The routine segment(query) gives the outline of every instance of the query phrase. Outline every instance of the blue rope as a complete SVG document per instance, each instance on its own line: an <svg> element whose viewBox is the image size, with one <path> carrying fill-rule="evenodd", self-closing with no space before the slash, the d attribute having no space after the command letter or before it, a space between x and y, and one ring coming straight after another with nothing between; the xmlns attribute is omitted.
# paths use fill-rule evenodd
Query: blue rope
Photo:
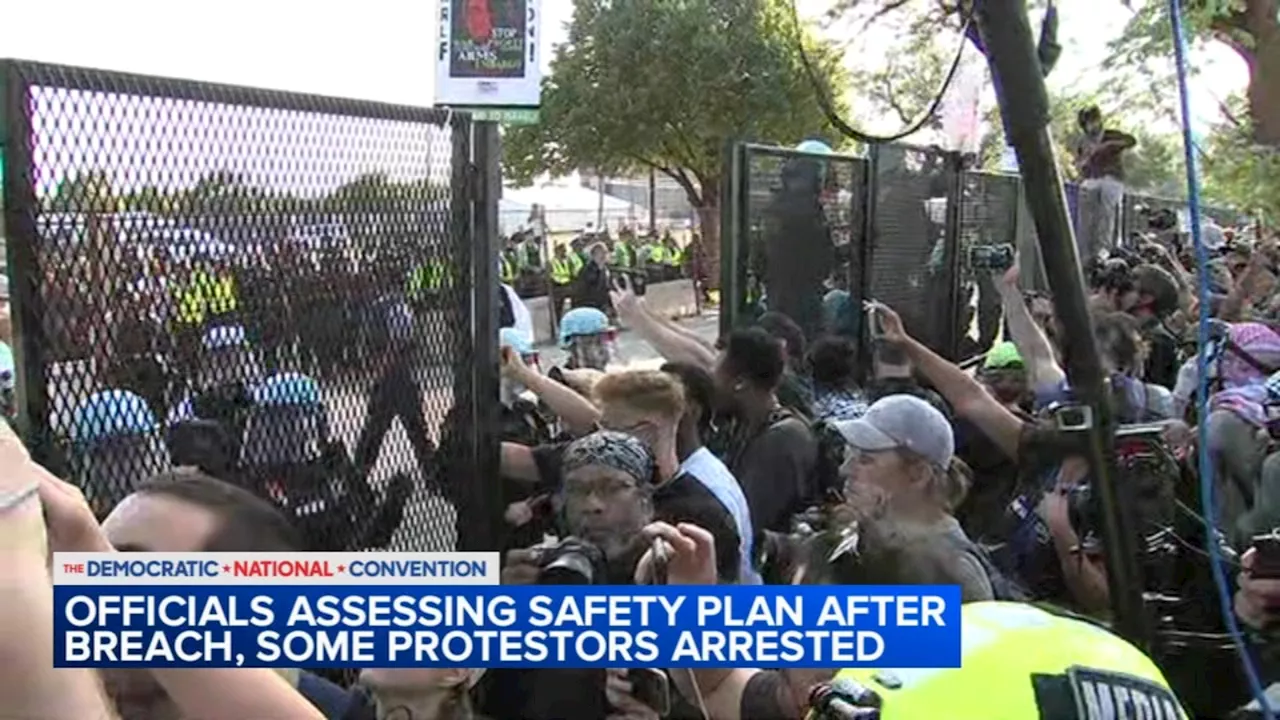
<svg viewBox="0 0 1280 720"><path fill-rule="evenodd" d="M1197 369L1198 373L1197 404L1199 411L1198 444L1198 462L1203 516L1208 519L1205 535L1206 548L1210 557L1223 620L1233 640L1252 692L1266 720L1277 720L1265 693L1258 670L1234 613L1231 592L1215 529L1210 524L1216 516L1214 492L1214 467L1209 449L1208 408L1210 324L1209 254L1202 241L1197 149L1192 130L1187 70L1187 43L1182 21L1181 0L1169 0L1179 91L1191 227L1198 270L1198 287L1199 301Z"/></svg>

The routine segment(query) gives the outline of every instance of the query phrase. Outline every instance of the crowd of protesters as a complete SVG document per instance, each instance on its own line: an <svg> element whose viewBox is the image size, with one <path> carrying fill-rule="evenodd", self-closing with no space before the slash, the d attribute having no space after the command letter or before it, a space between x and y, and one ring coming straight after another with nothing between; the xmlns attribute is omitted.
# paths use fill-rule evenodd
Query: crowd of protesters
<svg viewBox="0 0 1280 720"><path fill-rule="evenodd" d="M1061 360L1071 349L1045 295L1023 293L1016 264L992 277L1002 299L1005 337L987 351L976 371L963 369L912 337L892 308L869 303L871 339L848 336L834 323L808 338L795 320L774 311L712 343L647 308L624 273L607 277L608 310L582 306L566 314L562 337L571 357L564 368L543 368L526 332L517 330L510 298L503 303L500 486L504 504L503 583L564 582L564 558L574 555L573 579L592 584L957 584L967 605L1040 602L1071 632L1107 622L1111 604L1098 523L1089 516L1090 465L1070 419L1077 406ZM8 539L0 649L8 671L0 681L0 707L14 717L83 718L108 716L108 707L127 720L178 718L620 718L696 717L743 720L804 717L811 687L831 678L831 671L651 669L664 679L665 701L637 690L635 670L366 670L350 689L302 671L214 670L102 672L52 669L48 551L282 551L314 549L273 503L206 473L187 468L133 481L131 490L100 523L79 490L32 462L19 441L0 424L0 525ZM1174 236L1146 237L1088 262L1094 332L1122 425L1147 429L1145 446L1120 452L1120 481L1142 487L1134 510L1144 528L1172 529L1172 557L1184 567L1204 562L1199 538L1179 529L1169 507L1199 518L1199 533L1219 537L1236 579L1234 612L1251 628L1259 656L1267 654L1267 630L1280 616L1280 580L1252 576L1254 537L1280 525L1280 453L1273 440L1280 401L1280 334L1275 331L1280 250L1274 236L1245 241L1224 234L1210 266L1214 325L1207 406L1195 403L1196 271ZM946 698L947 718L1043 717L1045 699L1019 691L1036 669L1009 664L998 678L972 678L985 694ZM1212 687L1217 702L1185 698L1200 693L1155 649L1149 660L1127 650L1100 654L1129 664L1104 668L1143 677L1153 688L1171 684L1202 717L1223 717L1246 699L1231 687ZM1216 516L1204 519L1193 493L1193 427L1206 423L1219 503ZM619 370L610 365L615 321L648 342L666 361L658 370ZM1208 633L1217 630L1211 591L1186 572L1177 605L1199 607ZM439 469L460 525L468 521L466 484L491 481ZM449 443L464 441L446 419L434 463L450 457ZM868 367L856 363L861 343L870 343ZM671 552L659 572L655 539Z"/></svg>

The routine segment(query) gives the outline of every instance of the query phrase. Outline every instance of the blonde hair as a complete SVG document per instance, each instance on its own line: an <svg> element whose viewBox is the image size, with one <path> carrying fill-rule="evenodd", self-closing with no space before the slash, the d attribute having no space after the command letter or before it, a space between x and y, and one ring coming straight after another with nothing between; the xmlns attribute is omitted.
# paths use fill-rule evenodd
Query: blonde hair
<svg viewBox="0 0 1280 720"><path fill-rule="evenodd" d="M946 468L939 468L918 455L907 450L900 449L899 453L905 455L908 460L927 464L930 473L926 492L938 500L948 513L952 513L963 503L973 483L974 471L962 460L954 455Z"/></svg>
<svg viewBox="0 0 1280 720"><path fill-rule="evenodd" d="M598 405L602 406L610 404L621 405L640 412L658 414L677 423L682 416L685 408L685 396L682 384L667 373L654 370L635 370L604 374L595 384L593 390L594 397Z"/></svg>

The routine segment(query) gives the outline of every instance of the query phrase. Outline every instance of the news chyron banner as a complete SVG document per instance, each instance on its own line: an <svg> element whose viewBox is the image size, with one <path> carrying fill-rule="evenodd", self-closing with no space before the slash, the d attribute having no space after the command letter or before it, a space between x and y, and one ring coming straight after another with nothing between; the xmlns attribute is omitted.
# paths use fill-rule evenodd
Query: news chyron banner
<svg viewBox="0 0 1280 720"><path fill-rule="evenodd" d="M442 0L436 66L435 100L438 105L465 108L533 108L539 105L542 74L538 30L541 21L539 0Z"/></svg>
<svg viewBox="0 0 1280 720"><path fill-rule="evenodd" d="M697 667L929 668L958 667L961 658L960 593L958 586L696 586L500 585L497 553L189 553L57 553L54 565L56 666L103 668L253 667L291 668L434 667L536 668Z"/></svg>

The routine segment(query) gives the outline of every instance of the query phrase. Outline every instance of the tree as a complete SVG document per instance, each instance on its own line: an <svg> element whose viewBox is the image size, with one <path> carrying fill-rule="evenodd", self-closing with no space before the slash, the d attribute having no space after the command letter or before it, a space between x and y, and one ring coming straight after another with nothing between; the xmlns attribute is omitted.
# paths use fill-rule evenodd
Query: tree
<svg viewBox="0 0 1280 720"><path fill-rule="evenodd" d="M718 282L719 236L719 200L725 144L736 139L788 145L813 136L834 137L798 50L801 39L827 96L836 96L842 75L835 52L808 32L798 33L789 0L576 0L567 42L557 50L543 88L540 124L506 129L504 136L505 169L510 179L524 183L544 172L563 175L575 171L610 173L656 170L676 180L699 215L712 284ZM834 102L841 113L844 106L837 96Z"/></svg>
<svg viewBox="0 0 1280 720"><path fill-rule="evenodd" d="M1246 125L1241 125L1224 118L1203 141L1204 152L1200 158L1206 196L1211 200L1248 212L1256 212L1271 223L1280 222L1280 153L1258 152L1253 142L1253 134ZM1237 96L1225 101L1228 113L1234 115L1236 111L1243 111L1246 100Z"/></svg>
<svg viewBox="0 0 1280 720"><path fill-rule="evenodd" d="M1187 30L1200 42L1216 41L1225 44L1244 60L1250 71L1245 117L1251 125L1251 136L1256 142L1280 148L1280 54L1280 0L1188 0L1183 4ZM1162 0L1141 0L1141 4L1128 24L1122 37L1113 43L1114 59L1129 66L1140 67L1157 58L1166 64L1173 55L1173 36L1168 4Z"/></svg>

